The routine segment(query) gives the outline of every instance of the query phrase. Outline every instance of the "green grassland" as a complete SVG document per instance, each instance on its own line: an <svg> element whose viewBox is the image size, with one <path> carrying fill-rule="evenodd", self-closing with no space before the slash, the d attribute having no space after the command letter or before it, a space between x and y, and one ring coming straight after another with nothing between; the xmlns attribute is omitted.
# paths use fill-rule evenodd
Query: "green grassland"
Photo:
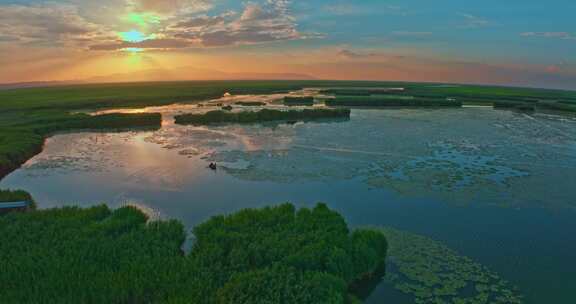
<svg viewBox="0 0 576 304"><path fill-rule="evenodd" d="M351 89L342 88L321 90L321 93L331 95L336 98L326 100L326 104L330 105L351 106L407 106L411 107L442 106L456 106L464 104L483 105L493 105L497 108L511 108L525 111L548 110L559 112L576 112L576 92L572 91L526 88L517 88L490 86L454 85L399 83L394 83L405 90L392 90L386 91L381 88L364 88L358 87ZM389 85L385 87L393 88L395 86Z"/></svg>
<svg viewBox="0 0 576 304"><path fill-rule="evenodd" d="M97 84L0 90L0 110L5 111L12 110L47 109L54 110L58 109L69 110L75 109L111 107L135 107L170 104L177 102L186 102L218 97L227 92L234 94L264 94L296 90L306 87L350 87L357 88L365 86L366 90L354 90L354 94L359 95L367 90L371 93L383 94L381 90L375 91L369 88L403 87L407 95L443 98L448 97L457 97L484 100L504 99L508 100L521 99L526 100L531 99L554 100L576 103L576 92L570 91L526 88L513 88L488 86L454 85L453 86L425 83L379 82L339 81L197 81L193 82L126 83L122 84ZM397 90L389 94L400 94Z"/></svg>
<svg viewBox="0 0 576 304"><path fill-rule="evenodd" d="M387 85L379 82L346 82L324 81L195 81L193 82L168 82L144 83L98 84L61 86L38 88L29 88L5 90L0 90L0 107L3 111L14 110L46 109L55 110L91 109L109 107L138 107L171 104L177 102L189 102L221 97L224 93L239 94L264 94L288 92L306 87L349 86L366 86L364 87Z"/></svg>
<svg viewBox="0 0 576 304"><path fill-rule="evenodd" d="M437 96L458 97L489 100L493 99L522 100L540 99L545 100L564 100L576 103L576 92L572 91L526 88L518 88L491 86L453 85L455 86L430 85L425 86L411 86L408 91L415 96Z"/></svg>
<svg viewBox="0 0 576 304"><path fill-rule="evenodd" d="M217 216L194 228L195 241L190 253L185 254L181 249L186 237L183 226L176 220L148 222L146 216L136 208L128 207L112 210L105 206L82 209L74 207L9 214L0 217L0 280L3 284L0 293L1 303L226 303L234 304L263 303L354 303L353 290L348 289L356 282L374 276L384 265L387 249L387 243L383 233L369 230L350 230L342 217L321 203L312 209L296 210L293 205L285 204L275 207L243 210L229 216Z"/></svg>
<svg viewBox="0 0 576 304"><path fill-rule="evenodd" d="M202 114L183 114L175 116L175 123L183 125L188 124L197 125L201 125L217 123L254 123L274 121L306 121L320 119L342 118L349 119L351 112L349 109L314 109L292 110L284 111L280 110L264 109L257 111L253 111L231 112L223 110L218 110L212 111Z"/></svg>

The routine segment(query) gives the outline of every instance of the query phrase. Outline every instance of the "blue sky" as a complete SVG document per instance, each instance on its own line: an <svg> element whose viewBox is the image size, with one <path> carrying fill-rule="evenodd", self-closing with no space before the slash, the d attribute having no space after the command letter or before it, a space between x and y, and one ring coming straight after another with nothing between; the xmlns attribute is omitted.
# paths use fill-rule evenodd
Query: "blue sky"
<svg viewBox="0 0 576 304"><path fill-rule="evenodd" d="M553 39L540 37L527 38L520 35L527 32L565 32L576 31L576 1L553 1L554 5L544 5L545 1L525 0L512 0L456 1L450 0L428 1L380 1L376 0L354 1L324 1L316 0L297 5L296 12L303 15L301 23L303 28L327 33L329 38L318 43L341 43L364 47L415 46L436 51L457 54L463 57L509 60L523 59L544 62L573 59L576 55L576 40ZM372 37L386 40L381 42L371 41ZM334 14L325 8L331 8L340 13ZM319 12L316 7L322 8Z"/></svg>
<svg viewBox="0 0 576 304"><path fill-rule="evenodd" d="M469 1L439 0L435 1L421 0L390 1L382 0L315 0L311 1L269 0L240 1L222 0L105 0L98 1L72 0L36 1L32 0L0 0L0 55L19 50L18 60L26 61L25 53L56 53L69 52L79 60L99 54L134 50L145 51L149 58L155 53L193 54L205 58L206 67L214 66L220 70L231 69L230 65L218 66L217 57L229 63L233 59L255 62L259 59L270 61L268 71L298 72L321 78L342 78L336 67L353 70L353 79L362 78L361 70L369 66L381 66L383 71L371 70L365 77L369 79L384 79L446 81L461 79L466 82L493 82L517 85L568 87L576 81L576 1L499 0ZM125 19L129 13L155 17L148 24L137 28ZM134 30L140 31L147 41L121 41L119 33ZM27 78L24 72L18 72L16 67L10 67L19 78ZM287 62L281 66L276 59L282 53ZM8 75L0 75L0 81L8 81ZM404 65L394 61L404 60ZM10 63L6 56L4 64Z"/></svg>

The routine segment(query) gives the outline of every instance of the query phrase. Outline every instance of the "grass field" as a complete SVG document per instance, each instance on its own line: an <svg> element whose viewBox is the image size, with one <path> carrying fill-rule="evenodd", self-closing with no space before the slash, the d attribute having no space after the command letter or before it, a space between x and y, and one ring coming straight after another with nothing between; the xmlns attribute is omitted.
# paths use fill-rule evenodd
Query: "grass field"
<svg viewBox="0 0 576 304"><path fill-rule="evenodd" d="M37 110L41 109L58 110L90 109L108 107L135 107L170 104L177 102L186 102L218 97L227 92L234 94L264 94L276 92L285 92L306 87L364 87L368 88L377 87L403 87L406 95L444 98L449 97L458 97L483 100L504 99L510 100L519 99L530 99L557 100L576 104L576 92L569 91L523 88L515 88L461 85L447 86L419 83L385 82L323 81L198 81L196 82L137 83L113 84L98 84L0 90L0 110L4 111ZM396 90L390 94L401 95ZM358 94L361 90L353 90ZM381 94L380 90L373 93Z"/></svg>
<svg viewBox="0 0 576 304"><path fill-rule="evenodd" d="M286 92L300 89L304 87L323 87L348 85L353 86L376 86L384 84L376 82L345 82L323 81L197 81L191 82L130 83L120 84L100 84L65 86L40 88L29 88L6 90L0 90L0 109L4 111L16 110L47 109L53 110L90 109L108 107L136 107L171 104L177 102L188 102L220 97L227 92L234 94L267 94L277 92Z"/></svg>

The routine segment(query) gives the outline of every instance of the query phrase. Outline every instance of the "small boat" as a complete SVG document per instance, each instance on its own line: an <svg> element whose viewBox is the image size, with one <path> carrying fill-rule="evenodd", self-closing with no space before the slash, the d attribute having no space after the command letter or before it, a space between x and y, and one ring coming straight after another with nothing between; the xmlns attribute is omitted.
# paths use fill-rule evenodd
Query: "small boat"
<svg viewBox="0 0 576 304"><path fill-rule="evenodd" d="M208 167L212 170L217 170L217 165L214 163L210 163Z"/></svg>

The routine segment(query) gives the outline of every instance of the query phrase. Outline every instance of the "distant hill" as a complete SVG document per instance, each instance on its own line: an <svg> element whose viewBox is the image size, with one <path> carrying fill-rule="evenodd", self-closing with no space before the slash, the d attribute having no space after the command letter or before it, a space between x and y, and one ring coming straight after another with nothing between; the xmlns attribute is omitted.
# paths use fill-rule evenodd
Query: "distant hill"
<svg viewBox="0 0 576 304"><path fill-rule="evenodd" d="M54 86L73 84L77 84L84 83L81 81L38 81L36 82L31 82L9 83L0 83L0 90L14 89L21 88L43 87Z"/></svg>
<svg viewBox="0 0 576 304"><path fill-rule="evenodd" d="M153 69L128 73L119 73L89 78L84 80L87 82L94 82L98 83L105 82L128 82L151 81L168 81L191 80L315 80L316 78L310 75L305 74L285 73L230 73L207 69L202 69L191 67L184 67L176 69Z"/></svg>
<svg viewBox="0 0 576 304"><path fill-rule="evenodd" d="M168 81L218 80L317 80L317 78L307 74L285 73L228 73L215 70L194 68L192 67L185 67L176 69L152 69L128 73L117 73L78 80L54 81L43 81L0 84L0 90L5 89L10 89L53 86L86 83L103 83L126 82L145 82Z"/></svg>

